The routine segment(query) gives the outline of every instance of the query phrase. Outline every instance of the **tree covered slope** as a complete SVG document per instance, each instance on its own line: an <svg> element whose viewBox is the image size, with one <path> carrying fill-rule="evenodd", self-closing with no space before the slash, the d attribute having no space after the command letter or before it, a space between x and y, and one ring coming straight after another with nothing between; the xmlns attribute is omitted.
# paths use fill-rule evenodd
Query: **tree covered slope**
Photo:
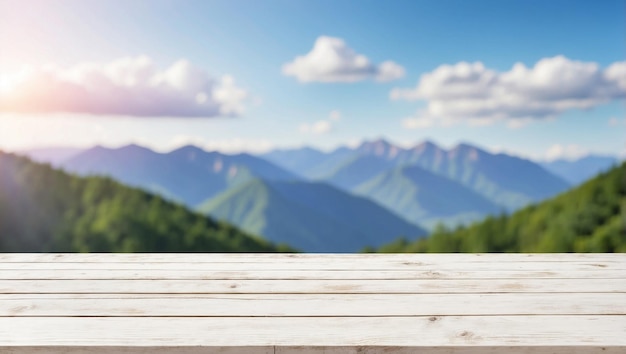
<svg viewBox="0 0 626 354"><path fill-rule="evenodd" d="M572 190L540 204L527 207L509 216L490 217L483 221L468 227L461 227L454 230L438 228L430 237L413 242L400 240L379 249L384 252L626 252L626 162L620 166L601 174L595 178Z"/></svg>
<svg viewBox="0 0 626 354"><path fill-rule="evenodd" d="M225 223L218 223L202 215L192 212L180 205L171 203L160 197L132 188L127 187L107 178L95 177L83 178L73 176L45 165L37 164L25 158L0 152L0 252L184 252L188 251L201 252L253 252L258 251L269 252L279 250L274 245L262 239L248 235Z"/></svg>

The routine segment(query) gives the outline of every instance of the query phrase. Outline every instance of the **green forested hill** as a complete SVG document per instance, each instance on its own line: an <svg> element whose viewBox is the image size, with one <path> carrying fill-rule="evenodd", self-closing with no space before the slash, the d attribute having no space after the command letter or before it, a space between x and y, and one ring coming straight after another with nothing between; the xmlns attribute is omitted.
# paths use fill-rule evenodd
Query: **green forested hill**
<svg viewBox="0 0 626 354"><path fill-rule="evenodd" d="M577 188L540 204L528 207L509 216L490 217L479 223L466 227L450 230L440 227L429 237L410 243L402 239L378 249L382 252L626 252L626 162L620 166L600 175Z"/></svg>
<svg viewBox="0 0 626 354"><path fill-rule="evenodd" d="M0 252L184 252L188 251L207 252L251 252L258 251L269 252L283 249L262 239L250 236L225 223L219 223L151 194L124 186L110 179L97 177L83 178L73 176L45 165L36 164L25 158L0 152Z"/></svg>

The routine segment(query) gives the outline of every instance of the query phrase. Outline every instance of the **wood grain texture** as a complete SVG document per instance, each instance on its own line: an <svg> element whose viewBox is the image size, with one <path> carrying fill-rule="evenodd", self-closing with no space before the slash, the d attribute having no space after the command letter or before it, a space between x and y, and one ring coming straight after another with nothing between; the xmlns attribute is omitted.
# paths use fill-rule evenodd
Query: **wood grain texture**
<svg viewBox="0 0 626 354"><path fill-rule="evenodd" d="M0 317L0 337L5 345L28 345L41 346L69 345L152 346L158 345L179 346L240 346L244 343L248 346L367 346L406 346L410 347L431 346L561 346L566 345L572 347L593 345L626 347L626 317L622 316L420 316L416 317L284 317L255 318L213 317L41 317L37 318L19 317Z"/></svg>
<svg viewBox="0 0 626 354"><path fill-rule="evenodd" d="M237 347L216 347L200 346L196 347L164 346L124 347L114 346L51 346L42 347L24 346L22 347L10 347L0 348L3 354L292 354L296 353L301 354L507 354L511 353L520 354L624 354L623 348L617 347L582 346L574 347L541 346L525 347L514 346L484 347L450 346L444 347L408 347L386 346L371 346L325 347L321 346L311 347L296 346L260 347L241 346Z"/></svg>
<svg viewBox="0 0 626 354"><path fill-rule="evenodd" d="M150 270L118 269L80 270L69 269L65 270L0 270L0 280L72 280L76 279L91 280L111 280L115 279L140 280L243 280L251 279L264 280L329 280L333 279L344 280L407 280L430 279L536 279L546 278L567 279L622 279L626 270L614 270L608 269L603 271L589 270L576 271L560 270L518 270L450 271L426 270L422 271L404 270L389 271L385 270L322 270L318 271L286 270L244 270L238 271L216 270L166 270L158 269Z"/></svg>
<svg viewBox="0 0 626 354"><path fill-rule="evenodd" d="M21 263L30 262L108 263L129 262L135 263L158 262L214 263L218 262L243 263L297 263L308 262L323 264L327 262L346 261L354 262L356 266L374 261L395 262L445 262L449 263L466 261L475 262L484 262L492 264L500 264L504 262L533 262L548 262L555 263L588 261L593 262L617 262L623 264L625 255L621 254L594 254L590 253L570 254L551 254L547 253L535 254L508 253L470 254L353 254L293 254L279 253L275 254L259 253L120 253L66 254L62 253L9 253L0 255L0 263L15 262Z"/></svg>
<svg viewBox="0 0 626 354"><path fill-rule="evenodd" d="M433 294L514 293L626 293L626 281L608 281L604 279L488 279L466 280L461 279L375 280L344 280L340 279L328 280L161 280L67 280L0 280L0 294L107 294L144 294L148 293L191 294L349 294Z"/></svg>
<svg viewBox="0 0 626 354"><path fill-rule="evenodd" d="M541 354L626 353L626 256L613 254L396 254L391 255L289 254L0 254L0 354L69 354L106 353L137 354L158 353L203 354L268 353L333 354L393 353L456 354L536 353Z"/></svg>
<svg viewBox="0 0 626 354"><path fill-rule="evenodd" d="M137 346L133 347L123 346L98 346L91 345L87 346L40 346L0 347L1 354L275 354L277 348L270 346L263 347L241 346L222 347L200 346L191 347L187 346ZM291 350L291 347L288 353L300 352L300 349ZM325 353L331 353L334 348L329 348ZM602 353L609 354L613 354L612 351L603 351ZM336 354L342 354L340 351Z"/></svg>
<svg viewBox="0 0 626 354"><path fill-rule="evenodd" d="M356 262L349 260L331 260L327 262L314 262L310 258L300 262L292 260L288 262L200 262L196 263L188 262L122 262L102 263L88 262L84 263L76 262L14 262L0 263L0 270L137 270L210 271L247 271L253 269L257 271L282 271L287 270L296 271L428 271L494 271L494 263L484 262L460 261L452 262L443 260L415 261L396 261L384 259L376 259L365 262ZM503 262L498 267L498 271L564 271L587 271L626 270L626 266L623 262L610 261L585 261L553 262L540 261L536 262Z"/></svg>
<svg viewBox="0 0 626 354"><path fill-rule="evenodd" d="M10 295L0 296L0 316L43 316L144 317L148 316L281 317L327 316L369 317L378 316L415 316L464 315L468 316L499 315L626 315L626 294L573 294L439 294L435 296L428 294L413 295L405 294L341 294L337 295L319 294L273 294L175 295L30 295Z"/></svg>

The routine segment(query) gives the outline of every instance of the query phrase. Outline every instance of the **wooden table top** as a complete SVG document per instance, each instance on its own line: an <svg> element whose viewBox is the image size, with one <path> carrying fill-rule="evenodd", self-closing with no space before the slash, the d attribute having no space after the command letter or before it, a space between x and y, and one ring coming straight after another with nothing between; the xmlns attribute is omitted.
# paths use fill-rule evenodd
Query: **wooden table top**
<svg viewBox="0 0 626 354"><path fill-rule="evenodd" d="M626 254L222 254L0 254L0 353L22 354L41 353L271 353L441 353L535 353L539 354L626 353Z"/></svg>

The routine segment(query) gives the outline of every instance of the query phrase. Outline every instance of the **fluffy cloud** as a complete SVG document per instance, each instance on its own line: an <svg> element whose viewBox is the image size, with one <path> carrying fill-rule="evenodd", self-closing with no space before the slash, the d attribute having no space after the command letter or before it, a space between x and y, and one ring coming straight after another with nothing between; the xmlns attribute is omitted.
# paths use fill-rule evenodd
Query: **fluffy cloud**
<svg viewBox="0 0 626 354"><path fill-rule="evenodd" d="M626 96L626 62L617 62L603 70L596 63L575 61L560 56L540 60L530 68L518 62L509 71L499 72L486 68L481 62L471 63L462 62L454 65L443 65L428 73L422 75L416 87L411 89L393 89L390 94L392 100L426 100L427 106L415 116L405 120L404 125L408 127L422 127L436 124L449 125L464 121L473 124L491 124L497 121L506 120L512 128L519 127L531 121L541 119L553 119L566 111L576 109L588 109Z"/></svg>
<svg viewBox="0 0 626 354"><path fill-rule="evenodd" d="M342 116L340 111L336 110L332 110L329 114L327 119L317 121L311 124L306 123L302 123L299 127L300 132L305 133L310 133L318 135L327 133L331 131L336 123L340 120Z"/></svg>
<svg viewBox="0 0 626 354"><path fill-rule="evenodd" d="M564 145L558 144L554 144L546 151L545 155L545 159L549 161L560 159L565 159L574 160L585 156L589 154L589 151L585 148L581 146L574 144Z"/></svg>
<svg viewBox="0 0 626 354"><path fill-rule="evenodd" d="M179 60L164 70L159 70L150 58L143 56L134 58L123 58L107 64L83 63L68 69L62 69L50 67L24 71L10 75L0 75L0 112L40 113L66 112L99 115L116 115L158 117L196 117L237 116L243 112L248 93L237 86L231 76L216 78L185 60Z"/></svg>
<svg viewBox="0 0 626 354"><path fill-rule="evenodd" d="M300 125L300 131L304 133L321 134L323 134L329 132L332 128L332 123L326 120L320 120L310 124L304 123Z"/></svg>
<svg viewBox="0 0 626 354"><path fill-rule="evenodd" d="M435 122L433 120L426 117L410 117L410 118L403 119L402 124L405 128L409 129L428 128L434 125Z"/></svg>
<svg viewBox="0 0 626 354"><path fill-rule="evenodd" d="M392 61L386 61L378 65L371 63L366 56L356 53L353 49L349 48L343 40L339 38L321 36L316 41L312 50L304 56L298 56L291 62L283 65L282 71L284 75L293 76L302 82L353 82L371 79L378 81L391 81L402 77L406 74L404 68Z"/></svg>

